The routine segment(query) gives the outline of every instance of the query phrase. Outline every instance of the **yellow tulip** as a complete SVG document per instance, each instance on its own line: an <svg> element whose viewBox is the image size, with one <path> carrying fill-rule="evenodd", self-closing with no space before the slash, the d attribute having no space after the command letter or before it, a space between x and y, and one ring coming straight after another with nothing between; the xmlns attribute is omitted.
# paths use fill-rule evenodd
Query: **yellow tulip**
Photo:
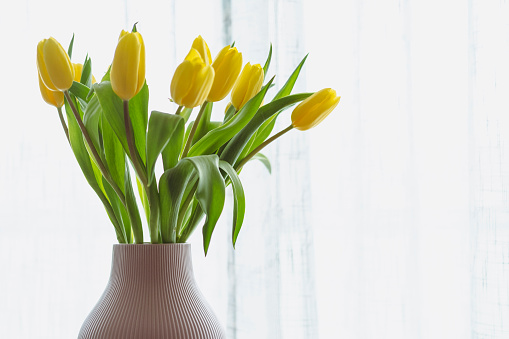
<svg viewBox="0 0 509 339"><path fill-rule="evenodd" d="M40 75L38 75L38 76L40 91L44 101L49 104L58 108L63 106L64 104L64 96L63 92L59 91L53 91L47 88L42 80Z"/></svg>
<svg viewBox="0 0 509 339"><path fill-rule="evenodd" d="M226 46L217 55L212 65L214 69L215 73L214 81L207 99L210 102L214 102L219 101L226 97L231 90L240 73L242 66L242 54L235 48L230 48L230 46Z"/></svg>
<svg viewBox="0 0 509 339"><path fill-rule="evenodd" d="M67 91L72 85L74 77L74 71L69 57L58 41L51 37L50 38L39 41L37 48L37 65L40 76L45 86L49 89L55 91Z"/></svg>
<svg viewBox="0 0 509 339"><path fill-rule="evenodd" d="M307 130L317 125L329 115L338 104L340 100L340 96L336 96L336 91L327 87L315 93L300 103L293 111L291 117L293 127L299 130Z"/></svg>
<svg viewBox="0 0 509 339"><path fill-rule="evenodd" d="M137 32L129 33L123 30L120 35L111 67L110 72L110 79L113 91L123 100L128 100L135 96L141 89L145 82L145 48L143 39L140 33Z"/></svg>
<svg viewBox="0 0 509 339"><path fill-rule="evenodd" d="M204 39L200 36L199 36L193 41L192 48L196 49L201 56L207 66L211 64L212 62L211 54L207 44L206 43Z"/></svg>
<svg viewBox="0 0 509 339"><path fill-rule="evenodd" d="M81 81L81 77L83 68L83 65L79 63L73 63L74 73L74 81L79 82ZM96 83L96 80L94 76L92 74L92 84Z"/></svg>
<svg viewBox="0 0 509 339"><path fill-rule="evenodd" d="M258 64L252 65L248 62L244 67L233 88L231 92L231 102L238 111L239 109L259 92L262 86L264 78L264 73L262 67Z"/></svg>
<svg viewBox="0 0 509 339"><path fill-rule="evenodd" d="M171 82L170 90L173 101L179 105L189 108L193 108L203 104L209 94L214 78L215 71L211 65L206 65L197 49L192 48L191 50L182 63L176 69Z"/></svg>

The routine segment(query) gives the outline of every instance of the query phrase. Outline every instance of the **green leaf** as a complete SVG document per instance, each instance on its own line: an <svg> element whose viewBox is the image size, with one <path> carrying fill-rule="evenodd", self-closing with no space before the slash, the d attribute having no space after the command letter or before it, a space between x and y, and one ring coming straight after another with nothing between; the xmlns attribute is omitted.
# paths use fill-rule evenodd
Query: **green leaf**
<svg viewBox="0 0 509 339"><path fill-rule="evenodd" d="M154 177L154 170L157 159L163 150L168 144L175 132L178 133L179 128L183 130L184 126L184 120L181 116L154 111L151 112L151 114L148 129L146 146L147 144L147 157L146 161L147 167L147 176L150 184Z"/></svg>
<svg viewBox="0 0 509 339"><path fill-rule="evenodd" d="M299 75L302 68L308 56L309 55L306 55L290 76L285 84L276 95L273 99L272 101L282 98L289 95L291 92Z"/></svg>
<svg viewBox="0 0 509 339"><path fill-rule="evenodd" d="M111 221L114 226L117 238L120 243L126 243L126 237L123 228L118 221L108 200L102 190L98 182L94 173L93 164L84 143L82 134L74 115L68 103L66 101L65 106L66 110L71 147L79 165L88 183L101 200Z"/></svg>
<svg viewBox="0 0 509 339"><path fill-rule="evenodd" d="M178 163L179 157L183 149L184 145L185 124L184 120L180 120L183 121L176 124L175 129L170 138L167 144L163 149L161 153L163 162L164 171L174 167Z"/></svg>
<svg viewBox="0 0 509 339"><path fill-rule="evenodd" d="M87 56L83 64L82 75L81 73L80 83L81 83L90 88L92 84L92 70L91 59Z"/></svg>
<svg viewBox="0 0 509 339"><path fill-rule="evenodd" d="M229 143L221 155L221 160L224 160L231 164L235 163L252 136L265 121L278 112L295 103L303 100L313 94L311 93L303 93L288 96L274 101L261 107L256 114L243 129L236 134Z"/></svg>
<svg viewBox="0 0 509 339"><path fill-rule="evenodd" d="M271 173L271 165L270 161L264 154L258 153L252 157L250 161L257 160L259 160L265 166L269 173L270 175Z"/></svg>
<svg viewBox="0 0 509 339"><path fill-rule="evenodd" d="M161 234L163 243L172 243L176 242L177 230L177 223L180 206L185 191L193 172L193 167L191 163L183 161L181 161L175 166L165 171L161 177L159 183L160 214L161 222Z"/></svg>
<svg viewBox="0 0 509 339"><path fill-rule="evenodd" d="M69 91L78 98L80 99L86 104L88 95L90 90L90 88L83 84L79 82L74 81Z"/></svg>
<svg viewBox="0 0 509 339"><path fill-rule="evenodd" d="M102 114L102 109L99 103L97 96L93 96L90 100L85 110L83 118L83 122L87 131L91 138L96 150L101 150L101 139L99 127ZM100 155L103 153L98 151Z"/></svg>
<svg viewBox="0 0 509 339"><path fill-rule="evenodd" d="M264 66L263 69L265 77L266 76L271 62L272 52L272 42L270 45L269 53Z"/></svg>
<svg viewBox="0 0 509 339"><path fill-rule="evenodd" d="M246 103L239 112L223 125L209 132L192 147L191 148L188 155L190 157L205 154L209 154L215 151L232 138L249 122L256 113L265 96L268 88L275 78L272 78L261 90L261 91Z"/></svg>
<svg viewBox="0 0 509 339"><path fill-rule="evenodd" d="M131 223L127 211L125 207L120 200L118 196L111 186L107 181L104 181L104 189L109 201L111 205L116 218L123 227L124 233L126 239L126 243L132 243L132 232Z"/></svg>
<svg viewBox="0 0 509 339"><path fill-rule="evenodd" d="M74 36L75 38L74 32L72 38L68 47L68 54L70 59L71 59L73 50Z"/></svg>
<svg viewBox="0 0 509 339"><path fill-rule="evenodd" d="M121 99L113 92L110 81L105 81L93 85L93 88L96 93L97 97L102 108L103 114L106 119L109 123L112 129L122 145L126 154L129 154L124 121L123 104Z"/></svg>
<svg viewBox="0 0 509 339"><path fill-rule="evenodd" d="M235 248L236 241L242 225L244 217L245 211L245 196L242 184L235 169L228 163L224 161L220 160L219 163L219 167L228 174L232 183L232 187L234 196L233 223L232 232L232 239L233 247Z"/></svg>
<svg viewBox="0 0 509 339"><path fill-rule="evenodd" d="M106 118L103 115L101 124L102 130L102 136L105 158L105 162L111 176L124 195L126 194L125 183L126 159L124 150L120 142L116 136L112 128Z"/></svg>
<svg viewBox="0 0 509 339"><path fill-rule="evenodd" d="M159 182L161 214L161 231L163 238L163 242L175 242L177 235L177 222L182 200L189 184L193 182L192 179L194 172L198 177L198 181L196 189L195 197L198 201L201 209L206 213L206 219L203 228L203 238L205 254L207 253L213 231L224 206L225 192L224 180L219 170L219 158L215 155L206 155L182 159L174 168L165 171ZM194 229L186 229L184 240L191 234Z"/></svg>
<svg viewBox="0 0 509 339"><path fill-rule="evenodd" d="M199 121L192 141L192 145L194 144L204 136L209 131L208 128L211 116L213 104L212 102L206 102L206 106Z"/></svg>
<svg viewBox="0 0 509 339"><path fill-rule="evenodd" d="M230 105L226 111L224 116L223 123L225 123L231 119L236 113L236 111L235 107L231 104Z"/></svg>
<svg viewBox="0 0 509 339"><path fill-rule="evenodd" d="M138 94L129 101L129 115L132 123L135 141L136 148L143 162L147 161L146 160L146 137L148 121L148 111L149 91L146 82Z"/></svg>
<svg viewBox="0 0 509 339"><path fill-rule="evenodd" d="M195 196L206 215L206 219L202 230L205 255L207 254L212 234L216 224L223 210L225 197L225 189L224 180L219 170L219 159L217 155L206 155L193 157L183 159L183 161L190 161L194 166L198 174L198 184Z"/></svg>
<svg viewBox="0 0 509 339"><path fill-rule="evenodd" d="M148 197L141 183L138 178L136 178L138 191L141 201L142 205L144 209L147 222L148 223L149 223L150 217L150 209L148 201Z"/></svg>

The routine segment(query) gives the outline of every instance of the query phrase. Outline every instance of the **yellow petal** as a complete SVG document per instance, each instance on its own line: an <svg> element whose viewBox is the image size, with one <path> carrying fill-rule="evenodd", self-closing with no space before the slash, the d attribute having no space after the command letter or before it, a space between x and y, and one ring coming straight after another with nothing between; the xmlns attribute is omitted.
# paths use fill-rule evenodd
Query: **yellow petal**
<svg viewBox="0 0 509 339"><path fill-rule="evenodd" d="M227 46L219 52L219 53L212 65L214 69L215 73L214 83L213 84L207 100L211 102L219 101L228 95L235 83L239 75L242 68L242 54L238 52L236 48L231 48Z"/></svg>
<svg viewBox="0 0 509 339"><path fill-rule="evenodd" d="M137 35L138 33L129 33L123 35L118 42L111 68L110 73L110 79L113 91L123 100L128 100L135 96L138 92L139 83L138 82L139 78L140 62L142 49L142 45ZM144 80L144 66L143 68L143 82ZM144 63L144 55L143 57L143 65Z"/></svg>
<svg viewBox="0 0 509 339"><path fill-rule="evenodd" d="M43 53L44 63L46 67L47 73L49 75L51 82L56 89L63 91L67 90L71 87L74 80L74 70L69 57L58 41L51 37L45 41L43 48ZM46 85L44 77L43 80ZM48 88L52 89L50 85Z"/></svg>
<svg viewBox="0 0 509 339"><path fill-rule="evenodd" d="M193 41L192 48L196 49L201 56L203 60L207 66L211 64L212 62L211 54L208 46L204 39L200 36L199 36Z"/></svg>
<svg viewBox="0 0 509 339"><path fill-rule="evenodd" d="M63 92L57 91L52 91L47 88L43 82L40 75L38 75L39 85L40 91L44 101L49 104L58 108L58 107L62 107L64 103L64 96Z"/></svg>
<svg viewBox="0 0 509 339"><path fill-rule="evenodd" d="M330 114L338 104L340 100L340 96L336 96L336 91L327 87L315 93L299 104L294 110L291 117L294 128L301 130L307 130L316 126Z"/></svg>

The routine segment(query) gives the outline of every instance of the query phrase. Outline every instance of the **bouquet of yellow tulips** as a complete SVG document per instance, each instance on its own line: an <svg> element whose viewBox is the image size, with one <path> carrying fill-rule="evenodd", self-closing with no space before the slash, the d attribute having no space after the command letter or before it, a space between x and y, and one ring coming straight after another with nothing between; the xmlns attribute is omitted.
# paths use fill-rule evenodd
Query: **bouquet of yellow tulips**
<svg viewBox="0 0 509 339"><path fill-rule="evenodd" d="M245 211L245 196L238 173L249 160L259 159L270 169L268 159L259 152L271 142L292 129L306 130L318 124L336 107L340 98L333 89L324 89L314 93L290 94L306 59L304 58L284 85L268 103L262 104L274 78L263 84L271 61L272 47L264 66L247 64L242 68L242 55L233 45L224 47L213 61L207 44L200 36L195 39L185 59L176 69L170 86L171 98L178 107L174 114L153 111L148 115L149 90L145 78L145 48L142 36L134 25L132 32L121 32L111 66L98 84L92 75L90 58L86 58L83 64L71 63L73 37L67 53L54 38L44 39L37 45L37 63L41 95L47 103L56 107L66 136L86 179L104 205L120 243L144 243L144 236L130 166L134 169L136 185L145 214L152 243L184 243L205 218L202 228L204 249L207 254L214 227L223 210L226 187L231 183L234 195L232 241L234 246L243 222ZM300 101L291 114L291 125L270 137L279 113ZM223 100L231 92L231 101L226 110L223 121L210 121L213 103ZM156 161L161 157L164 172L158 179L155 173ZM195 119L189 122L193 109L200 108ZM61 110L65 106L66 118Z"/></svg>

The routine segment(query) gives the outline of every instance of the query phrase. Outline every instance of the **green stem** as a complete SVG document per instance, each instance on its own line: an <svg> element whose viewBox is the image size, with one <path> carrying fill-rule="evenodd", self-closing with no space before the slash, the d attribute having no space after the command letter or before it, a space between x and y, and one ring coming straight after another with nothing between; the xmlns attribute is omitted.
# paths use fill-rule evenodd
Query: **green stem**
<svg viewBox="0 0 509 339"><path fill-rule="evenodd" d="M145 188L148 186L148 182L145 170L141 164L139 155L136 149L134 135L130 118L129 113L129 109L128 100L123 100L124 118L124 122L130 158L137 173L140 180Z"/></svg>
<svg viewBox="0 0 509 339"><path fill-rule="evenodd" d="M180 105L177 110L175 114L176 115L180 115L184 107L185 106Z"/></svg>
<svg viewBox="0 0 509 339"><path fill-rule="evenodd" d="M291 125L286 128L273 136L265 141L256 148L245 157L239 164L235 169L238 171L256 154L273 141L286 133L292 129L293 129L293 125Z"/></svg>
<svg viewBox="0 0 509 339"><path fill-rule="evenodd" d="M73 101L68 91L64 91L64 94L69 104L82 133L96 163L103 176L106 180L112 187L119 197L123 205L126 206L125 196L114 180L112 178L102 161L84 125L79 113L74 105Z"/></svg>
<svg viewBox="0 0 509 339"><path fill-rule="evenodd" d="M57 107L57 109L59 116L61 124L66 136L69 143L70 145L70 141L69 132L66 123L64 119L61 107Z"/></svg>
<svg viewBox="0 0 509 339"><path fill-rule="evenodd" d="M190 148L192 144L192 141L202 115L208 103L206 100L202 105L199 112L197 117L193 124L193 126L189 135L181 158L185 158L187 155Z"/></svg>

